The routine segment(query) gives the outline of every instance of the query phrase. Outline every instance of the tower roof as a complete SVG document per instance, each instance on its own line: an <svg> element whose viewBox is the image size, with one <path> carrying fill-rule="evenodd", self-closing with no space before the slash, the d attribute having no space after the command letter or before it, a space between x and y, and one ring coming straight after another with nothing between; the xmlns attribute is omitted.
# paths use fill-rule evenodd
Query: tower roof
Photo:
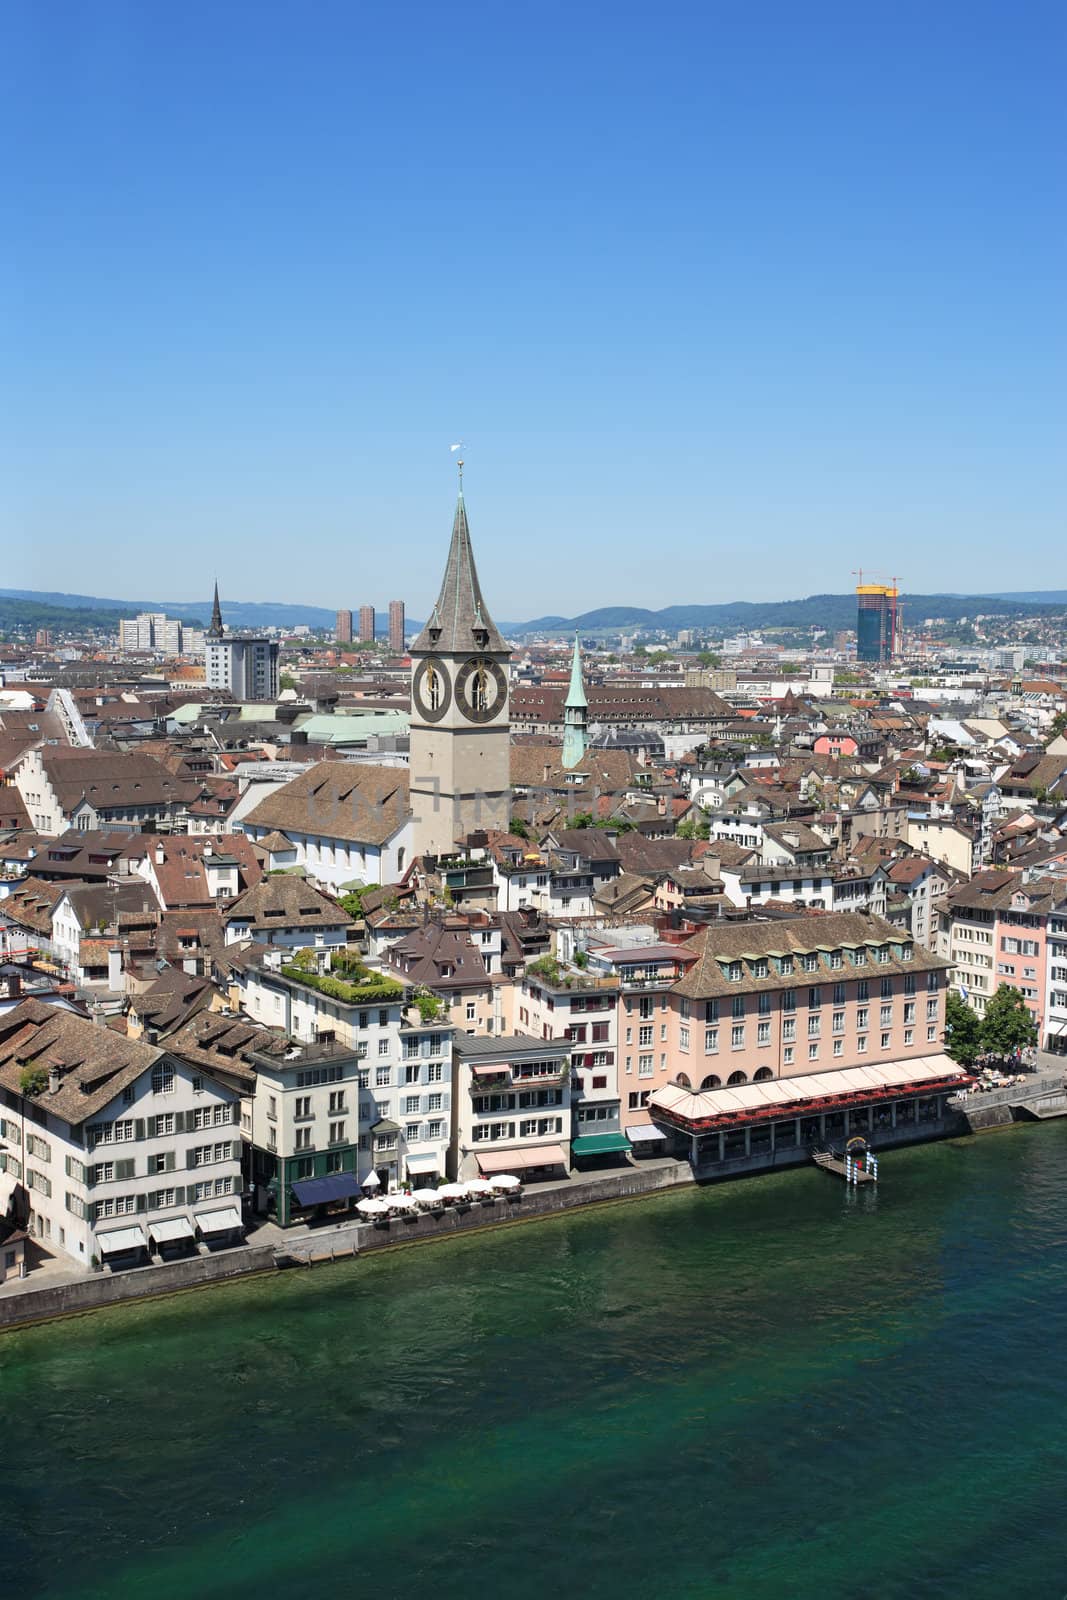
<svg viewBox="0 0 1067 1600"><path fill-rule="evenodd" d="M217 579L214 586L214 596L212 613L208 631L208 637L220 639L223 637L224 629L221 613Z"/></svg>
<svg viewBox="0 0 1067 1600"><path fill-rule="evenodd" d="M585 708L588 704L583 678L580 649L577 634L575 635L570 682L566 699L565 706L569 708Z"/></svg>
<svg viewBox="0 0 1067 1600"><path fill-rule="evenodd" d="M456 653L479 651L507 653L508 646L490 617L482 596L473 554L462 489L457 500L450 548L441 590L428 621L411 647L412 651Z"/></svg>

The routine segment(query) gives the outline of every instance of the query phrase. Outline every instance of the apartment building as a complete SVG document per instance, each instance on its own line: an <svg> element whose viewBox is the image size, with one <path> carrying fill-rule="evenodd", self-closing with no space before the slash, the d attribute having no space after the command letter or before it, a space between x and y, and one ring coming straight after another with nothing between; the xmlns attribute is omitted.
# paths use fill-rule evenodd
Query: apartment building
<svg viewBox="0 0 1067 1600"><path fill-rule="evenodd" d="M572 1109L569 1075L571 1047L569 1040L539 1041L520 1034L494 1038L457 1035L454 1047L454 1085L452 1101L452 1172L461 1179L503 1173L542 1178L562 1176L570 1165Z"/></svg>
<svg viewBox="0 0 1067 1600"><path fill-rule="evenodd" d="M256 1152L257 1183L271 1190L280 1222L289 1222L293 1212L292 1184L338 1172L354 1173L360 1181L373 1169L386 1187L447 1170L450 1133L453 1026L429 1004L425 1023L406 986L375 973L359 984L311 968L301 973L288 959L289 952L250 947L227 952L231 1001L250 1018L277 1031L286 1041L286 1050L252 1057L258 1073L254 1103L248 1107L250 1137Z"/></svg>
<svg viewBox="0 0 1067 1600"><path fill-rule="evenodd" d="M132 1266L173 1251L236 1242L241 1236L241 1177L240 1093L232 1077L225 1083L167 1049L124 1038L71 1011L29 999L0 1016L0 1207L34 1236L83 1267L97 1261L109 1267Z"/></svg>
<svg viewBox="0 0 1067 1600"><path fill-rule="evenodd" d="M1028 881L1022 873L991 869L981 873L948 895L941 917L940 947L955 968L953 985L981 1016L989 999L1002 983L1020 991L1043 1037L1049 976L1048 967L1048 932L1050 919L1063 894L1063 885L1051 877Z"/></svg>
<svg viewBox="0 0 1067 1600"><path fill-rule="evenodd" d="M574 1158L593 1157L629 1151L630 1143L622 1129L618 1066L618 1010L621 984L615 974L590 973L588 969L546 956L528 966L516 988L515 1007L517 1031L537 1039L566 1041L570 1049L569 1087L572 1110L571 1147Z"/></svg>

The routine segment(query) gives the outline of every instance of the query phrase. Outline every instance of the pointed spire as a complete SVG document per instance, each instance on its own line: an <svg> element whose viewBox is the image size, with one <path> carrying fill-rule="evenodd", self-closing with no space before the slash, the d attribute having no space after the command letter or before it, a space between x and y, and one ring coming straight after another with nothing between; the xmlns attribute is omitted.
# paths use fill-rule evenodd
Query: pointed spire
<svg viewBox="0 0 1067 1600"><path fill-rule="evenodd" d="M441 589L429 620L412 646L412 651L456 653L472 652L507 653L508 646L491 619L481 591L472 549L461 481L455 512L450 548Z"/></svg>
<svg viewBox="0 0 1067 1600"><path fill-rule="evenodd" d="M564 707L564 731L561 755L561 765L568 770L572 769L584 758L588 745L588 704L583 680L579 640L576 632L574 644L570 683Z"/></svg>
<svg viewBox="0 0 1067 1600"><path fill-rule="evenodd" d="M570 682L567 697L565 703L565 707L587 707L588 703L584 685L579 640L576 632L574 643Z"/></svg>
<svg viewBox="0 0 1067 1600"><path fill-rule="evenodd" d="M224 631L224 627L221 614L218 585L217 578L214 587L214 596L212 613L207 636L214 639L222 639Z"/></svg>

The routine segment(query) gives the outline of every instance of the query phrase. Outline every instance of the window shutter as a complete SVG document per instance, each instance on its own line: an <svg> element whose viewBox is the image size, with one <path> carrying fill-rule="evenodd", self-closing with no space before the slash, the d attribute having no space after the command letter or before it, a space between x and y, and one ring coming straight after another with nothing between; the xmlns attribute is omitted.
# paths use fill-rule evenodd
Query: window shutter
<svg viewBox="0 0 1067 1600"><path fill-rule="evenodd" d="M64 1159L65 1173L67 1177L73 1177L72 1166L72 1159L68 1154ZM2 1128L2 1124L0 1124L0 1128Z"/></svg>
<svg viewBox="0 0 1067 1600"><path fill-rule="evenodd" d="M135 1136L137 1140L141 1140L145 1138L146 1134L146 1125L144 1119L140 1118L135 1119Z"/></svg>
<svg viewBox="0 0 1067 1600"><path fill-rule="evenodd" d="M116 1163L116 1179L124 1181L134 1177L134 1162L131 1160L123 1160Z"/></svg>
<svg viewBox="0 0 1067 1600"><path fill-rule="evenodd" d="M144 1212L146 1209L146 1198L145 1194L141 1193L136 1196L136 1212Z"/></svg>
<svg viewBox="0 0 1067 1600"><path fill-rule="evenodd" d="M197 1164L196 1152L192 1147L186 1150L186 1168L194 1168Z"/></svg>
<svg viewBox="0 0 1067 1600"><path fill-rule="evenodd" d="M186 1188L178 1186L175 1191L175 1203L180 1206L185 1204L186 1192Z"/></svg>
<svg viewBox="0 0 1067 1600"><path fill-rule="evenodd" d="M175 1170L175 1154L172 1150L165 1153L164 1172L171 1172Z"/></svg>
<svg viewBox="0 0 1067 1600"><path fill-rule="evenodd" d="M240 1118L240 1101L233 1101L231 1108L231 1120L234 1125L238 1125Z"/></svg>

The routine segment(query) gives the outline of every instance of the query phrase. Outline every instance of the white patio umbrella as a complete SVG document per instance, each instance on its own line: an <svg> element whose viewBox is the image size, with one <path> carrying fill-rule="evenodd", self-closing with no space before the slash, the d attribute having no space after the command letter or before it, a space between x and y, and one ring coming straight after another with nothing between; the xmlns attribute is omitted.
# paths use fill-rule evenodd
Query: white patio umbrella
<svg viewBox="0 0 1067 1600"><path fill-rule="evenodd" d="M421 1188L414 1191L412 1197L423 1208L436 1208L443 1204L438 1189Z"/></svg>
<svg viewBox="0 0 1067 1600"><path fill-rule="evenodd" d="M399 1193L389 1197L386 1203L391 1210L409 1212L417 1209L417 1204L413 1196L405 1193Z"/></svg>
<svg viewBox="0 0 1067 1600"><path fill-rule="evenodd" d="M521 1179L516 1176L507 1174L494 1175L489 1181L493 1189L507 1193L521 1187Z"/></svg>
<svg viewBox="0 0 1067 1600"><path fill-rule="evenodd" d="M492 1197L494 1192L491 1183L484 1179L473 1179L468 1181L466 1186L470 1197L477 1198Z"/></svg>
<svg viewBox="0 0 1067 1600"><path fill-rule="evenodd" d="M442 1186L437 1192L441 1200L457 1200L466 1199L468 1194L467 1185L462 1183L450 1183Z"/></svg>
<svg viewBox="0 0 1067 1600"><path fill-rule="evenodd" d="M380 1180L376 1171L372 1170L361 1182L361 1187L367 1189L377 1189L380 1185Z"/></svg>
<svg viewBox="0 0 1067 1600"><path fill-rule="evenodd" d="M357 1203L356 1209L359 1214L365 1218L370 1219L387 1216L390 1208L386 1199L370 1197Z"/></svg>

